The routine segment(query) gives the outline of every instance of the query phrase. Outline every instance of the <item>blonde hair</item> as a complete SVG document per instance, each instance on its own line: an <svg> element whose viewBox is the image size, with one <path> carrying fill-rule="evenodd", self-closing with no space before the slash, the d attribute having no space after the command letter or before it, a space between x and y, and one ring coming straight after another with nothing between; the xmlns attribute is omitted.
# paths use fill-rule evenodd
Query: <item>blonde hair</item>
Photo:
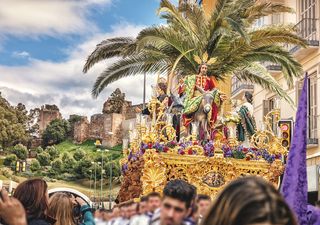
<svg viewBox="0 0 320 225"><path fill-rule="evenodd" d="M71 199L67 194L63 193L55 193L51 198L50 196L49 205L49 210L48 215L56 219L56 221L55 225L74 225L76 224L73 216L73 203Z"/></svg>

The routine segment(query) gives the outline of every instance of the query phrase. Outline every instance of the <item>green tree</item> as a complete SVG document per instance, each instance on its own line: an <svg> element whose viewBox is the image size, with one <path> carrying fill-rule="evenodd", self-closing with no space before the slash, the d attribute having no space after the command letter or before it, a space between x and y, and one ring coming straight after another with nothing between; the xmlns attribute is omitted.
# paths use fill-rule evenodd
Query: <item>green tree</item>
<svg viewBox="0 0 320 225"><path fill-rule="evenodd" d="M292 26L283 26L269 25L254 29L251 28L258 19L276 13L291 13L293 10L280 4L253 0L217 0L215 8L209 17L206 17L202 7L191 3L185 4L179 8L171 4L169 0L161 0L159 11L160 17L166 20L167 25L161 25L144 28L136 38L122 37L113 38L102 41L91 54L84 65L83 72L85 73L96 63L109 58L117 57L116 61L102 72L96 80L91 94L96 97L111 83L121 78L144 73L151 74L159 73L172 75L174 71L183 71L183 75L196 74L198 65L194 56L202 56L206 51L209 58L215 59L214 63L208 67L208 74L212 74L218 80L234 75L242 81L252 82L274 92L283 97L292 104L292 100L279 84L268 72L265 67L261 65L262 61L276 63L282 66L282 70L289 86L293 85L293 78L301 75L301 66L282 45L291 44L305 47L305 41L296 34Z"/></svg>
<svg viewBox="0 0 320 225"><path fill-rule="evenodd" d="M40 146L35 149L35 150L37 154L39 154L43 152L44 151L42 147Z"/></svg>
<svg viewBox="0 0 320 225"><path fill-rule="evenodd" d="M41 168L41 166L38 160L37 159L33 159L30 166L30 170L33 172L36 172L40 170Z"/></svg>
<svg viewBox="0 0 320 225"><path fill-rule="evenodd" d="M19 103L17 107L13 107L6 99L2 97L0 92L0 145L4 148L8 148L6 147L12 146L18 143L26 143L30 137L27 131L27 119L25 107L23 104Z"/></svg>
<svg viewBox="0 0 320 225"><path fill-rule="evenodd" d="M63 167L63 168L65 172L70 172L68 173L72 172L76 164L76 162L68 153L64 153L62 157Z"/></svg>
<svg viewBox="0 0 320 225"><path fill-rule="evenodd" d="M93 166L90 158L84 157L86 158L83 158L79 161L76 164L74 168L74 172L77 177L80 178L90 178L91 174L93 170ZM97 177L99 177L101 173L101 166L99 166L97 165L96 169Z"/></svg>
<svg viewBox="0 0 320 225"><path fill-rule="evenodd" d="M54 119L56 120L52 120L43 133L42 138L43 138L43 142L45 146L55 144L57 144L65 140L66 140L68 132L70 131L70 125L68 121L63 119Z"/></svg>
<svg viewBox="0 0 320 225"><path fill-rule="evenodd" d="M63 167L62 161L60 159L56 159L51 163L52 169L53 170L57 173L60 173L62 171Z"/></svg>
<svg viewBox="0 0 320 225"><path fill-rule="evenodd" d="M79 149L74 153L73 158L77 161L78 161L85 157L86 155L86 154L83 150Z"/></svg>
<svg viewBox="0 0 320 225"><path fill-rule="evenodd" d="M26 159L28 155L28 151L26 147L25 146L21 144L19 144L15 145L12 149L11 152L17 156L17 158L22 160Z"/></svg>
<svg viewBox="0 0 320 225"><path fill-rule="evenodd" d="M46 152L42 152L44 153L41 153L37 155L37 159L39 162L41 166L46 166L50 165L50 155Z"/></svg>
<svg viewBox="0 0 320 225"><path fill-rule="evenodd" d="M18 159L16 155L15 154L11 154L7 156L6 156L3 163L5 166L9 166L8 167L13 165L17 160Z"/></svg>
<svg viewBox="0 0 320 225"><path fill-rule="evenodd" d="M53 160L59 157L60 153L58 149L55 148L55 146L47 146L46 148L46 152L48 152L50 156L50 160Z"/></svg>

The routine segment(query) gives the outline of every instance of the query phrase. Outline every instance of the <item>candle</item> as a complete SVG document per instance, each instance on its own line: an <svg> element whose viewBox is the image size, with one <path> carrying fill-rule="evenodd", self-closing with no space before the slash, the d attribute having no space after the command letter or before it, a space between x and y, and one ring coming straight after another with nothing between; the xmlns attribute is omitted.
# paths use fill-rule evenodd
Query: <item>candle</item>
<svg viewBox="0 0 320 225"><path fill-rule="evenodd" d="M128 149L128 146L129 142L128 144L129 140L127 139L123 139L123 148L121 149L125 150Z"/></svg>

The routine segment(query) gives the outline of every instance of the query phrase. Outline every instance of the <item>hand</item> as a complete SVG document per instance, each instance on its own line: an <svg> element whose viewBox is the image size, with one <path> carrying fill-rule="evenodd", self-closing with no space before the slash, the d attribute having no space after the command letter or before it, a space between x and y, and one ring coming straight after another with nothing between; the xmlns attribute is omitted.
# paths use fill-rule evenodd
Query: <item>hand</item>
<svg viewBox="0 0 320 225"><path fill-rule="evenodd" d="M76 200L79 205L82 206L87 204L82 198L78 197L76 197Z"/></svg>
<svg viewBox="0 0 320 225"><path fill-rule="evenodd" d="M7 224L12 225L27 225L26 216L26 214L24 208L20 202L17 199L9 197L7 191L3 189L1 192L2 198L1 200L0 198L0 217L4 219Z"/></svg>
<svg viewBox="0 0 320 225"><path fill-rule="evenodd" d="M227 95L225 94L221 94L220 97L221 101L225 101L227 99Z"/></svg>

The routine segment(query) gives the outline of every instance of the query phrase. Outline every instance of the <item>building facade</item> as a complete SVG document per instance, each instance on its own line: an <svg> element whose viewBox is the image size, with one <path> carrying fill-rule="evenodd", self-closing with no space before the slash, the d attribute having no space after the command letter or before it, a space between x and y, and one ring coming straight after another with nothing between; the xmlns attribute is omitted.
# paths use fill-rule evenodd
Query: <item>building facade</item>
<svg viewBox="0 0 320 225"><path fill-rule="evenodd" d="M275 64L265 63L266 68L286 91L297 106L300 92L301 92L303 75L307 73L308 79L308 132L307 159L308 183L309 199L320 199L319 179L320 167L320 148L319 143L320 131L319 127L320 123L320 115L319 111L320 101L320 52L319 43L320 37L319 33L320 27L319 21L320 15L320 0L282 0L272 1L281 3L294 9L296 13L290 14L277 14L262 18L256 23L256 27L272 24L294 24L298 34L306 40L308 47L304 49L299 47L286 45L287 50L296 58L303 68L303 73L299 79L295 79L293 87L288 87L280 66ZM231 95L233 99L241 99L245 91L251 91L254 96L254 114L259 129L259 125L263 120L264 115L275 107L276 94L268 91L259 86L240 82L234 77L232 80L232 86ZM284 100L280 100L281 112L281 119L291 119L295 122L296 109L291 106Z"/></svg>

